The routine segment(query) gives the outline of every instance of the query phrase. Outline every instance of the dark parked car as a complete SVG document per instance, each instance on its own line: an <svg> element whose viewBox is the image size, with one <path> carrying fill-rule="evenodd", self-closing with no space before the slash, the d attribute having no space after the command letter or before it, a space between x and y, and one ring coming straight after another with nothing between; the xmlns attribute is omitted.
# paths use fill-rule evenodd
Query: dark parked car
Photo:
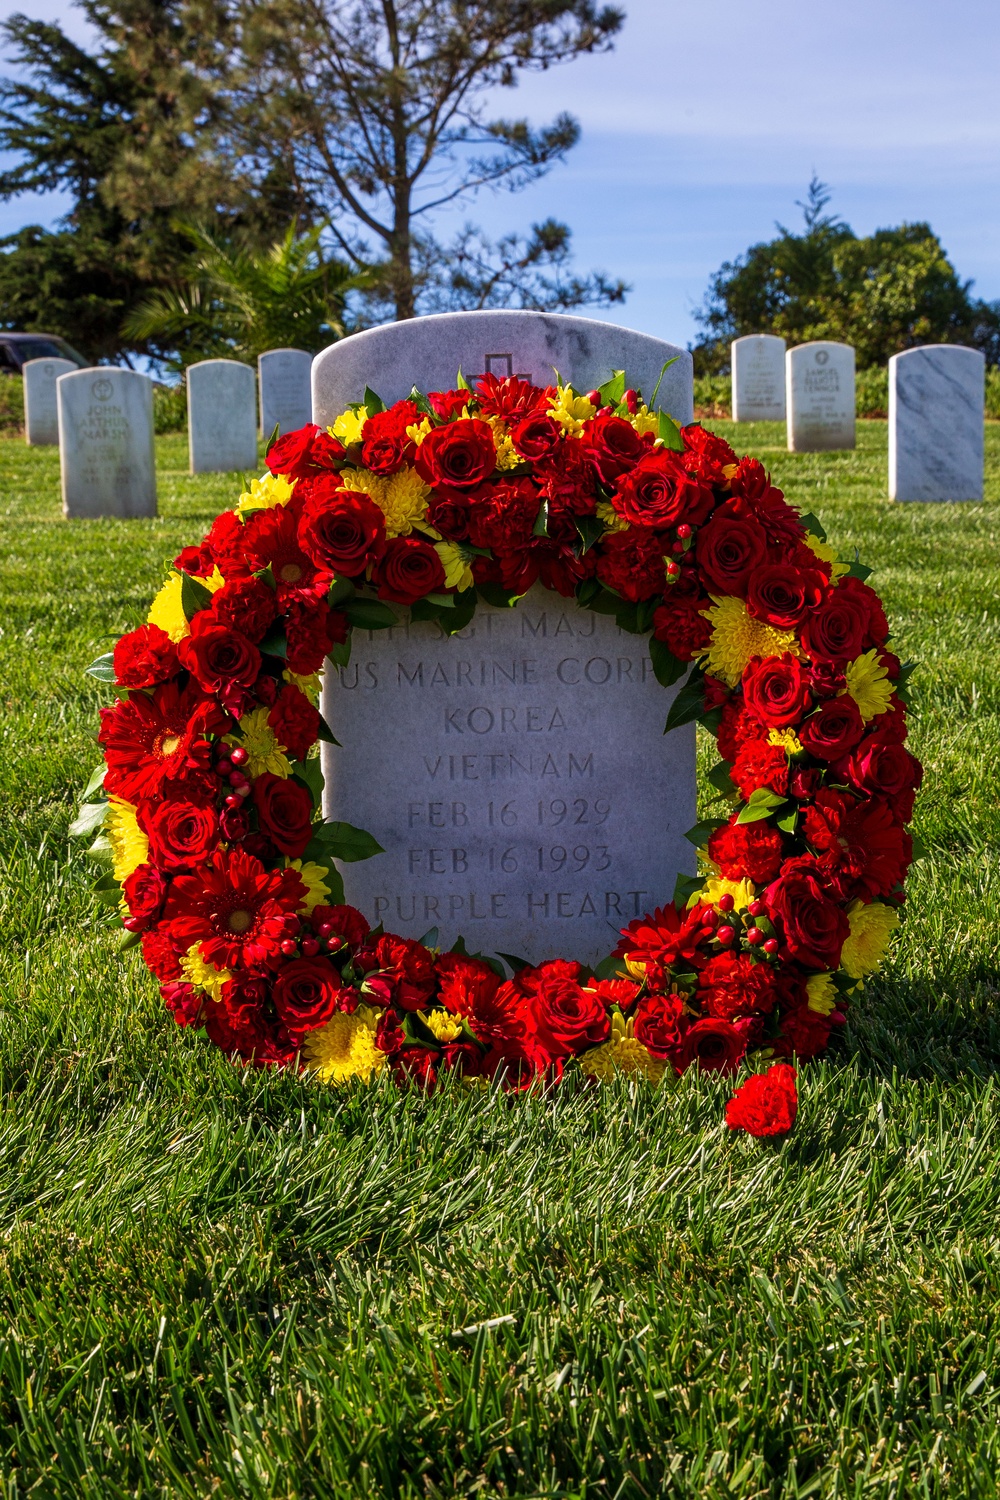
<svg viewBox="0 0 1000 1500"><path fill-rule="evenodd" d="M19 374L25 362L38 358L60 358L69 360L81 368L89 367L92 363L60 336L43 333L14 333L0 332L0 374Z"/></svg>

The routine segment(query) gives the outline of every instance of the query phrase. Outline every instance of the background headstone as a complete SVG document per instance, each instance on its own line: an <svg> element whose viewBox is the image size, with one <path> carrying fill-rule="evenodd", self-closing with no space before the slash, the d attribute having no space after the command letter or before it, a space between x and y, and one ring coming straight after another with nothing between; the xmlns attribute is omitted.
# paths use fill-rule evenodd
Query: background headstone
<svg viewBox="0 0 1000 1500"><path fill-rule="evenodd" d="M192 364L187 371L187 390L190 473L252 471L257 467L257 424L255 374L251 366L225 359L213 359Z"/></svg>
<svg viewBox="0 0 1000 1500"><path fill-rule="evenodd" d="M892 357L889 362L889 497L903 501L982 500L984 491L984 397L985 357L980 351L956 345L935 345L911 349Z"/></svg>
<svg viewBox="0 0 1000 1500"><path fill-rule="evenodd" d="M411 623L380 631L355 631L350 666L325 669L323 712L341 746L323 745L326 817L367 828L387 851L367 861L343 866L347 900L389 930L417 939L436 925L446 948L461 934L473 951L514 953L536 962L559 955L593 963L610 953L624 924L672 898L677 872L694 872L694 852L682 835L695 823L695 739L693 726L662 734L672 697L655 681L646 639L622 632L616 624L536 584L515 609L494 609L481 602L469 628L449 638L434 623Z"/></svg>
<svg viewBox="0 0 1000 1500"><path fill-rule="evenodd" d="M310 377L312 357L309 353L295 349L279 349L265 352L258 357L258 368L261 433L268 439L277 424L282 434L296 430L311 421L311 396Z"/></svg>
<svg viewBox="0 0 1000 1500"><path fill-rule="evenodd" d="M855 355L852 346L830 341L815 341L795 347L786 354L787 437L789 451L816 452L855 448Z"/></svg>
<svg viewBox="0 0 1000 1500"><path fill-rule="evenodd" d="M157 515L152 395L154 382L141 373L109 367L96 367L65 374L57 378L57 395L63 511L68 518L120 517L137 518Z"/></svg>
<svg viewBox="0 0 1000 1500"><path fill-rule="evenodd" d="M734 421L784 421L786 416L785 383L785 340L779 337L765 334L744 336L731 343L732 417Z"/></svg>
<svg viewBox="0 0 1000 1500"><path fill-rule="evenodd" d="M58 377L79 368L71 361L59 358L39 358L26 361L22 368L24 396L26 441L30 445L57 446L59 439L56 381Z"/></svg>
<svg viewBox="0 0 1000 1500"><path fill-rule="evenodd" d="M325 428L352 402L361 400L366 384L389 404L408 395L414 383L423 391L453 388L459 367L468 380L485 373L521 375L543 386L555 383L556 373L584 392L606 381L614 369L625 368L629 382L650 399L665 361L675 361L662 377L656 405L684 426L693 419L693 360L689 352L646 335L606 323L571 316L520 311L488 311L433 315L378 327L348 337L316 355L312 368L313 421Z"/></svg>

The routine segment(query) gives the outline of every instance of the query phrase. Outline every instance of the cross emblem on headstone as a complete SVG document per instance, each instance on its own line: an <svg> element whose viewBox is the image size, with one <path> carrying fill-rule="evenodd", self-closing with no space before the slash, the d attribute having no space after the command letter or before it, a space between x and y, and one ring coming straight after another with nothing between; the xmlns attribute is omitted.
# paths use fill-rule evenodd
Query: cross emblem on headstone
<svg viewBox="0 0 1000 1500"><path fill-rule="evenodd" d="M483 374L473 376L472 380L480 380L486 375L491 375L500 380L511 378L528 381L532 380L531 374L527 372L513 372L513 355L509 353L489 353L484 356L485 369ZM501 371L493 371L492 366L493 362L505 362L505 368Z"/></svg>

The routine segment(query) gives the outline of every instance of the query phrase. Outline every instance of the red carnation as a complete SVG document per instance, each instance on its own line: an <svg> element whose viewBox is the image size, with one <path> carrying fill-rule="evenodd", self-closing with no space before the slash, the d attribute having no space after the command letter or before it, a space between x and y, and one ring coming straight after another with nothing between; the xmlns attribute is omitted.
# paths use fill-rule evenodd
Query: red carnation
<svg viewBox="0 0 1000 1500"><path fill-rule="evenodd" d="M143 823L149 836L150 846L158 864L168 871L188 869L202 862L214 851L219 841L219 820L213 807L182 801L165 801L149 807L143 816Z"/></svg>
<svg viewBox="0 0 1000 1500"><path fill-rule="evenodd" d="M301 428L281 436L270 449L265 460L272 474L298 478L328 471L345 453L343 445L316 424L309 423Z"/></svg>
<svg viewBox="0 0 1000 1500"><path fill-rule="evenodd" d="M292 603L289 607L285 623L286 639L286 664L289 671L301 676L309 676L319 671L333 644L345 641L349 622L341 611L328 609L325 604Z"/></svg>
<svg viewBox="0 0 1000 1500"><path fill-rule="evenodd" d="M474 487L494 473L496 466L496 452L492 430L486 422L476 418L461 418L429 432L417 450L415 466L422 478L432 485L444 484L463 489Z"/></svg>
<svg viewBox="0 0 1000 1500"><path fill-rule="evenodd" d="M339 973L328 959L319 956L294 959L281 967L274 980L271 993L275 1009L293 1040L300 1041L307 1032L327 1023L336 1011L342 985Z"/></svg>
<svg viewBox="0 0 1000 1500"><path fill-rule="evenodd" d="M731 505L727 504L716 511L706 526L698 533L695 549L697 560L709 589L725 595L745 595L751 574L763 562L766 555L766 538L762 529L754 520L741 518L733 513Z"/></svg>
<svg viewBox="0 0 1000 1500"><path fill-rule="evenodd" d="M682 999L676 994L651 993L644 996L637 1005L634 1016L634 1035L653 1055L671 1061L677 1068L683 1053L683 1025L684 1005Z"/></svg>
<svg viewBox="0 0 1000 1500"><path fill-rule="evenodd" d="M743 679L744 700L747 710L766 726L778 728L798 723L812 704L807 674L798 659L786 652L782 656L763 659L753 658L746 668Z"/></svg>
<svg viewBox="0 0 1000 1500"><path fill-rule="evenodd" d="M397 537L386 543L384 550L373 570L372 581L377 587L379 597L406 605L411 605L428 594L445 588L445 575L442 563L433 545L415 537Z"/></svg>
<svg viewBox="0 0 1000 1500"><path fill-rule="evenodd" d="M164 982L176 981L181 976L180 956L185 950L174 943L168 924L162 923L142 933L141 943L143 958L146 965L156 978Z"/></svg>
<svg viewBox="0 0 1000 1500"><path fill-rule="evenodd" d="M312 836L312 818L313 806L311 794L306 788L292 778L285 779L266 772L256 778L253 784L253 801L257 811L260 829L282 853L292 858L300 858Z"/></svg>
<svg viewBox="0 0 1000 1500"><path fill-rule="evenodd" d="M796 1121L798 1103L795 1068L787 1064L779 1063L770 1067L767 1073L751 1075L736 1091L726 1105L726 1119L728 1128L734 1131L741 1130L757 1138L781 1137L788 1134Z"/></svg>
<svg viewBox="0 0 1000 1500"><path fill-rule="evenodd" d="M610 413L584 421L580 439L582 449L604 485L610 488L620 476L639 462L648 451L648 445L629 422Z"/></svg>
<svg viewBox="0 0 1000 1500"><path fill-rule="evenodd" d="M721 489L727 482L725 470L737 464L737 456L727 441L706 429L699 423L694 423L680 429L684 445L684 463L686 468L707 484Z"/></svg>
<svg viewBox="0 0 1000 1500"><path fill-rule="evenodd" d="M771 919L783 934L785 947L790 957L809 967L822 970L833 970L838 966L841 950L850 930L848 920L843 910L826 896L817 878L803 871L778 877L766 890L765 899Z"/></svg>
<svg viewBox="0 0 1000 1500"><path fill-rule="evenodd" d="M532 530L538 515L541 501L540 493L529 478L515 480L499 480L495 485L485 486L469 494L470 507L469 536L474 545L500 552L508 552L520 544L532 542Z"/></svg>
<svg viewBox="0 0 1000 1500"><path fill-rule="evenodd" d="M258 859L237 849L215 853L210 860L190 874L179 875L173 880L165 911L173 940L185 950L198 941L204 959L222 969L258 965L276 956L285 931L285 919L305 898L305 887L298 873L290 868L268 871Z"/></svg>
<svg viewBox="0 0 1000 1500"><path fill-rule="evenodd" d="M748 800L756 789L766 787L781 797L788 794L789 775L788 753L784 747L772 745L766 741L754 739L745 742L740 748L730 774L744 800Z"/></svg>
<svg viewBox="0 0 1000 1500"><path fill-rule="evenodd" d="M653 634L667 645L674 656L681 661L691 661L695 655L708 646L712 633L711 624L700 611L700 607L710 608L710 601L693 598L676 597L676 585L655 612L653 622Z"/></svg>
<svg viewBox="0 0 1000 1500"><path fill-rule="evenodd" d="M318 737L320 722L319 712L301 690L293 684L284 684L268 715L268 723L278 741L293 760L305 760L308 751Z"/></svg>
<svg viewBox="0 0 1000 1500"><path fill-rule="evenodd" d="M122 636L114 648L113 659L116 682L121 686L136 689L151 687L172 677L178 669L176 646L164 630L154 624L147 624Z"/></svg>
<svg viewBox="0 0 1000 1500"><path fill-rule="evenodd" d="M655 532L639 528L605 535L597 565L597 576L604 584L632 602L653 598L663 594L666 582L665 567L665 543Z"/></svg>
<svg viewBox="0 0 1000 1500"><path fill-rule="evenodd" d="M708 1015L729 1021L754 1014L768 1014L780 996L772 967L767 962L755 962L748 954L723 952L711 960L700 973L698 997Z"/></svg>
<svg viewBox="0 0 1000 1500"><path fill-rule="evenodd" d="M261 669L261 653L245 636L218 622L210 611L204 610L195 615L190 634L178 646L178 659L207 693L228 693L235 689L252 687Z"/></svg>
<svg viewBox="0 0 1000 1500"><path fill-rule="evenodd" d="M717 865L723 878L738 880L746 878L758 885L774 878L781 866L783 843L780 832L764 819L745 824L729 824L714 831L710 836L707 847L709 856Z"/></svg>
<svg viewBox="0 0 1000 1500"><path fill-rule="evenodd" d="M269 629L277 614L277 603L274 590L257 577L232 579L213 595L211 613L219 624L239 633L255 644L259 643Z"/></svg>
<svg viewBox="0 0 1000 1500"><path fill-rule="evenodd" d="M381 475L390 475L399 471L415 451L414 440L407 435L406 428L420 422L421 414L416 404L409 400L401 400L385 411L372 415L366 420L362 433L362 463L371 471Z"/></svg>
<svg viewBox="0 0 1000 1500"><path fill-rule="evenodd" d="M443 1006L454 1014L467 1017L493 999L502 982L499 976L483 961L456 952L446 952L439 955L434 966L439 978L438 998Z"/></svg>

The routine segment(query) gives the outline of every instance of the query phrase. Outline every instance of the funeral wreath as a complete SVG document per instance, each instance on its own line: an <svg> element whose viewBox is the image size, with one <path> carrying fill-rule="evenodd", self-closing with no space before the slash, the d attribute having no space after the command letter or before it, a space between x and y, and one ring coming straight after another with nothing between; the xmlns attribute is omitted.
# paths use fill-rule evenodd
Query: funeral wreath
<svg viewBox="0 0 1000 1500"><path fill-rule="evenodd" d="M616 373L599 391L488 377L386 406L369 390L326 431L311 425L271 443L265 472L214 523L200 544L183 549L143 623L89 670L115 687L118 700L100 712L104 765L92 778L75 831L98 833L93 852L110 865L97 887L118 908L178 1025L197 1027L227 1053L258 1065L303 1066L330 1083L391 1073L430 1086L446 1071L519 1085L575 1067L600 1080L619 1070L661 1080L692 1066L731 1074L749 1057L774 1064L731 1112L730 1127L780 1134L794 1118L794 1062L820 1053L896 928L913 845L906 830L922 769L906 748L905 669L889 648L886 615L861 563L838 560L815 519L790 507L761 464L698 425L679 428ZM652 913L631 923L595 973L567 956L505 969L496 958L376 931L344 898L339 863L380 853L374 838L346 823L322 823L319 740L333 738L317 707L322 662L347 665L353 627L389 627L402 606L451 633L468 625L479 600L513 606L536 581L648 639L653 668L664 687L686 678L671 706L666 729L697 719L716 735L720 760L709 777L724 813L690 831L703 863Z"/></svg>

